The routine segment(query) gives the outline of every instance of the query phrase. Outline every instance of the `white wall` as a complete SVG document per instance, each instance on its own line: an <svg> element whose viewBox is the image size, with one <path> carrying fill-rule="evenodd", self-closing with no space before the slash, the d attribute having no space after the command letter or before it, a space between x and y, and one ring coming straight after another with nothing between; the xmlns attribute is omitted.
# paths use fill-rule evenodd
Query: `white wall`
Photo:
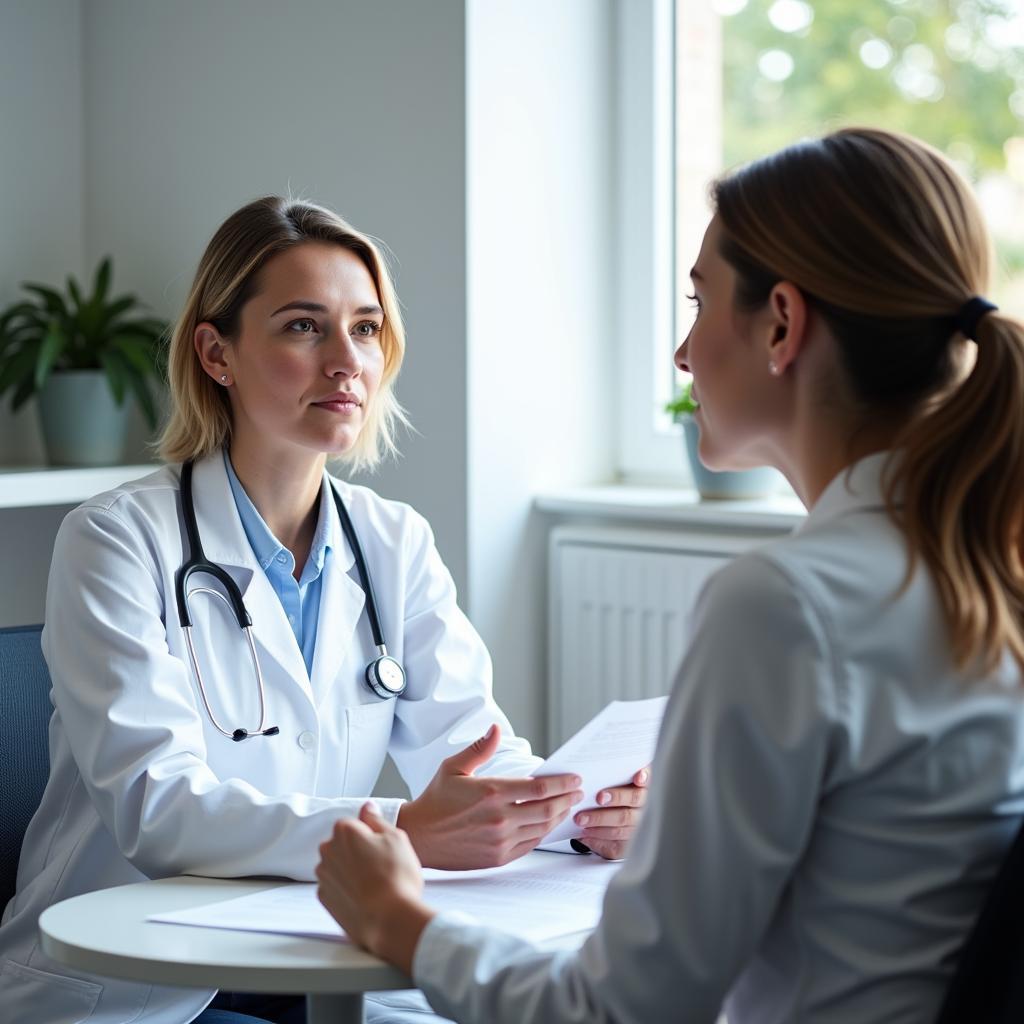
<svg viewBox="0 0 1024 1024"><path fill-rule="evenodd" d="M610 4L604 0L469 0L467 7L467 147L469 228L468 239L470 616L492 650L498 699L518 729L543 747L546 730L546 547L548 522L531 508L533 495L541 489L612 478L612 425L618 412L611 332L613 321L611 267L614 243L611 169L614 140Z"/></svg>

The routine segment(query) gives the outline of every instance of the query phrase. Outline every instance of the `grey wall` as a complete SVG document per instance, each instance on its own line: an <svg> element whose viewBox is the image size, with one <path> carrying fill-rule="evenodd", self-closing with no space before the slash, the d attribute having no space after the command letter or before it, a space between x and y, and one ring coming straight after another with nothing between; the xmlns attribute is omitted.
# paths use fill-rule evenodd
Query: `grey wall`
<svg viewBox="0 0 1024 1024"><path fill-rule="evenodd" d="M83 253L82 193L81 33L79 0L6 0L0 7L0 136L4 141L0 170L0 308L16 300L23 280L61 281L68 272L80 273ZM40 621L53 537L66 509L0 510L0 625ZM11 414L6 399L0 407L0 464L42 464L45 460L40 429L33 405Z"/></svg>
<svg viewBox="0 0 1024 1024"><path fill-rule="evenodd" d="M397 285L407 321L409 345L398 393L419 432L402 440L403 460L376 473L374 484L383 494L413 502L433 523L440 548L460 585L467 580L466 503L465 171L464 14L462 0L305 0L299 5L272 0L91 0L84 6L83 65L85 92L85 248L87 263L110 251L118 255L122 284L137 291L169 318L179 309L205 243L218 224L237 207L263 193L292 193L329 205L361 229L384 240L396 256Z"/></svg>
<svg viewBox="0 0 1024 1024"><path fill-rule="evenodd" d="M80 273L83 251L82 190L81 30L79 0L6 0L0 7L0 139L4 139L0 166L0 308L14 301L23 280L61 281L68 272ZM0 409L0 464L40 464L45 460L34 408L12 416L5 401Z"/></svg>

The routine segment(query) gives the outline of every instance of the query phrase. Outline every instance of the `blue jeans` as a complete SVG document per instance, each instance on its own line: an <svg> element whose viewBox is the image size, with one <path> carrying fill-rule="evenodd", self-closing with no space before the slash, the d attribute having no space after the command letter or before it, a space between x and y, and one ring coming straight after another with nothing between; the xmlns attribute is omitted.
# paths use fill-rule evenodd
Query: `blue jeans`
<svg viewBox="0 0 1024 1024"><path fill-rule="evenodd" d="M218 992L211 1004L196 1018L194 1024L306 1024L306 1010L305 997L301 995L283 995Z"/></svg>

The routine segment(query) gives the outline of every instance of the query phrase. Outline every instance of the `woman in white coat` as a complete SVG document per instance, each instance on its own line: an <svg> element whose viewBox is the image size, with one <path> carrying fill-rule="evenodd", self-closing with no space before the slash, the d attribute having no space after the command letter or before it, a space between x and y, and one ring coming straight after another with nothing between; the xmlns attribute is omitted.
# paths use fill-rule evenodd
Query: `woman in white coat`
<svg viewBox="0 0 1024 1024"><path fill-rule="evenodd" d="M866 129L843 131L787 149L728 176L713 187L716 212L691 275L698 316L675 361L693 375L703 461L722 470L769 463L783 471L810 510L803 528L735 561L707 583L660 736L649 805L625 864L609 888L601 924L578 953L548 954L514 939L432 912L421 900L420 872L407 836L368 811L338 826L319 869L321 898L351 936L413 975L436 1010L460 1021L483 1024L713 1022L725 1003L729 1024L838 1024L934 1021L959 950L1024 813L1024 328L983 299L989 282L989 241L970 189L940 154L911 138Z"/></svg>
<svg viewBox="0 0 1024 1024"><path fill-rule="evenodd" d="M327 454L367 467L389 448L400 412L392 390L405 347L399 310L385 267L372 243L328 210L271 196L236 211L210 240L170 346L169 367L173 413L161 444L167 467L87 502L66 517L55 544L42 645L53 681L50 781L23 843L17 889L0 925L0 1024L180 1024L194 1019L300 1021L300 998L246 997L216 994L98 978L54 964L39 949L36 920L46 906L84 891L172 874L312 878L318 847L339 817L357 814L390 751L415 799L377 801L385 818L407 830L424 861L445 868L503 863L530 850L578 798L576 777L527 778L538 762L493 702L487 652L461 611L427 525L411 508L325 474ZM601 854L619 855L642 803L644 780L613 792L586 841ZM365 581L339 517L349 515L375 592L381 638L374 637ZM252 648L223 595L237 585L253 625ZM391 663L372 687L365 673L379 656L378 639L406 673L405 684ZM180 570L200 553L226 573L226 582ZM189 537L180 463L189 465L197 535ZM178 600L178 587L187 589L194 661Z"/></svg>

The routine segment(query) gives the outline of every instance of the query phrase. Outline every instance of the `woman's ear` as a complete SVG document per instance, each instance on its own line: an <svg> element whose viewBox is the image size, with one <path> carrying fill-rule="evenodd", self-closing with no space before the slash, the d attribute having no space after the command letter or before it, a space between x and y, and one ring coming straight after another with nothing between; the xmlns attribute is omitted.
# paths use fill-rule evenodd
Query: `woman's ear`
<svg viewBox="0 0 1024 1024"><path fill-rule="evenodd" d="M766 360L771 373L776 376L782 376L799 356L807 336L808 308L806 298L797 286L787 281L781 281L774 286L768 298L768 328Z"/></svg>
<svg viewBox="0 0 1024 1024"><path fill-rule="evenodd" d="M194 348L205 371L214 381L224 386L228 386L234 381L228 355L230 346L224 341L219 332L211 323L205 321L196 326L193 338Z"/></svg>

